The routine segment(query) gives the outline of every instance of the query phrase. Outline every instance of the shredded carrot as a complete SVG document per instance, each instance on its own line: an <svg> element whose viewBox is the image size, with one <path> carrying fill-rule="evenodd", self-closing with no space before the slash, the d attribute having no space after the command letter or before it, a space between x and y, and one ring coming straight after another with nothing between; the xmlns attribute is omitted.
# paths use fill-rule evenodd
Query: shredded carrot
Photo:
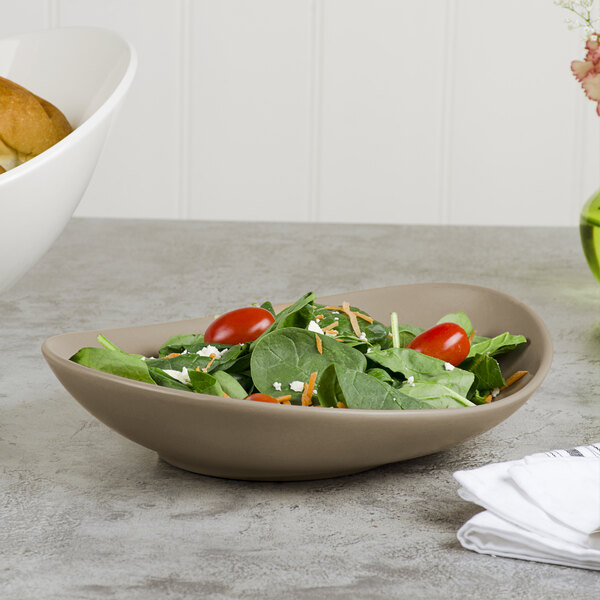
<svg viewBox="0 0 600 600"><path fill-rule="evenodd" d="M291 400L292 396L290 395L286 395L278 397L277 396L276 400L281 403L284 402Z"/></svg>
<svg viewBox="0 0 600 600"><path fill-rule="evenodd" d="M181 355L179 354L181 353L175 353L175 352L163 357L167 359L173 358Z"/></svg>
<svg viewBox="0 0 600 600"><path fill-rule="evenodd" d="M504 390L505 389L517 381L525 375L528 374L528 371L517 371L511 376L506 380L506 384L500 388L500 390Z"/></svg>
<svg viewBox="0 0 600 600"><path fill-rule="evenodd" d="M469 337L469 342L472 342L473 338L474 338L476 333L474 329Z"/></svg>
<svg viewBox="0 0 600 600"><path fill-rule="evenodd" d="M334 328L339 325L339 321L334 321L334 322L322 328L322 332L326 332Z"/></svg>
<svg viewBox="0 0 600 600"><path fill-rule="evenodd" d="M283 405L291 405L291 402L289 400L285 400L280 402Z"/></svg>
<svg viewBox="0 0 600 600"><path fill-rule="evenodd" d="M349 317L352 328L356 336L360 337L362 333L358 324L358 322L355 314L350 310L350 306L348 302L343 302L342 309L345 314Z"/></svg>
<svg viewBox="0 0 600 600"><path fill-rule="evenodd" d="M315 333L316 347L319 353L322 354L323 352L322 341L317 333Z"/></svg>
<svg viewBox="0 0 600 600"><path fill-rule="evenodd" d="M226 392L222 391L223 397L230 398L230 397Z"/></svg>
<svg viewBox="0 0 600 600"><path fill-rule="evenodd" d="M312 403L312 398L308 395L307 390L308 392L308 385L309 384L305 383L301 399L302 406L310 406Z"/></svg>
<svg viewBox="0 0 600 600"><path fill-rule="evenodd" d="M369 316L361 313L357 311L353 311L356 316L357 317L362 319L366 321L371 324L373 323L373 318L372 318Z"/></svg>
<svg viewBox="0 0 600 600"><path fill-rule="evenodd" d="M499 392L502 391L520 379L525 375L528 374L528 371L518 371L506 379L505 385L497 389ZM484 398L484 401L488 403L493 400L492 394L490 394Z"/></svg>
<svg viewBox="0 0 600 600"><path fill-rule="evenodd" d="M216 354L212 353L209 355L211 359L205 368L201 369L205 372L207 372L208 368L212 365L216 358Z"/></svg>
<svg viewBox="0 0 600 600"><path fill-rule="evenodd" d="M316 315L315 318L318 322L318 320L322 320L324 317L324 315L320 314L318 315Z"/></svg>
<svg viewBox="0 0 600 600"><path fill-rule="evenodd" d="M339 332L338 331L334 329L331 329L325 332L325 334L329 336L337 336Z"/></svg>
<svg viewBox="0 0 600 600"><path fill-rule="evenodd" d="M348 408L346 404L342 402L337 402L337 408Z"/></svg>
<svg viewBox="0 0 600 600"><path fill-rule="evenodd" d="M341 311L343 310L342 307L338 306L325 306L325 309L330 310L336 310Z"/></svg>
<svg viewBox="0 0 600 600"><path fill-rule="evenodd" d="M316 372L312 372L309 379L308 383L304 385L304 390L302 394L302 406L310 406L312 403L312 396L314 389L315 384L318 373Z"/></svg>

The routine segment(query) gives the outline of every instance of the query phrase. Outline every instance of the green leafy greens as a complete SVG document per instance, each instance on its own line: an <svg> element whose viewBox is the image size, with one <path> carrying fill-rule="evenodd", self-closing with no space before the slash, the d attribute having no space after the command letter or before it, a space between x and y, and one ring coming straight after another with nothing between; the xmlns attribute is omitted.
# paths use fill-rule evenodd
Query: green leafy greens
<svg viewBox="0 0 600 600"><path fill-rule="evenodd" d="M451 322L460 325L472 340L468 356L460 365L455 366L407 347L413 339L424 331L421 327L398 323L394 314L394 344L390 327L370 317L366 311L356 307L349 307L356 317L354 324L342 308L315 303L315 293L309 292L277 314L269 300L260 306L273 314L274 322L257 339L234 345L208 343L201 332L176 335L167 340L152 357L126 353L101 334L97 339L102 347L82 348L70 358L80 365L136 381L183 391L240 399L255 393L287 398L291 404L310 404L323 407L386 410L404 410L465 407L485 403L491 394L506 384L496 357L527 343L526 337L505 332L491 338L474 335L473 323L463 311L442 316L438 323Z"/></svg>

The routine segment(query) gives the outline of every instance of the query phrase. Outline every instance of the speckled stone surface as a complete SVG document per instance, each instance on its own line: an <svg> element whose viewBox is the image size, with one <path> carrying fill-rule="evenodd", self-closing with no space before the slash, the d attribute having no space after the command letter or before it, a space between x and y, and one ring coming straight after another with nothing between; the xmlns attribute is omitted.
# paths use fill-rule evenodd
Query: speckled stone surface
<svg viewBox="0 0 600 600"><path fill-rule="evenodd" d="M17 285L0 297L0 597L7 600L168 599L180 598L317 599L365 598L458 599L597 599L600 595L598 572L478 555L461 548L454 534L479 508L458 498L452 472L548 449L600 441L600 286L586 269L576 229L302 225L90 220L73 220L53 248ZM473 283L504 290L532 306L547 323L555 343L554 365L543 386L518 413L488 433L444 453L337 479L298 483L249 483L198 476L166 465L153 453L121 437L88 415L63 389L44 362L39 349L46 336L69 331L150 323L212 314L267 298L280 302L292 300L311 288L321 294L428 280Z"/></svg>

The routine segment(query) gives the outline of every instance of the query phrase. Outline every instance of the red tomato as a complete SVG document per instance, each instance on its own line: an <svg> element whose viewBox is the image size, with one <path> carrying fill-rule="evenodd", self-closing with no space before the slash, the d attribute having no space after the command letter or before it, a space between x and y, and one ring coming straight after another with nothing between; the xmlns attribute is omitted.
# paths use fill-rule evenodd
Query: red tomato
<svg viewBox="0 0 600 600"><path fill-rule="evenodd" d="M246 397L245 399L256 401L265 402L275 403L279 403L279 401L275 398L269 395L261 393L256 393Z"/></svg>
<svg viewBox="0 0 600 600"><path fill-rule="evenodd" d="M258 338L274 321L274 317L268 310L258 307L248 307L234 310L220 316L211 323L204 334L204 341L211 343L230 344L230 345L243 343L252 341Z"/></svg>
<svg viewBox="0 0 600 600"><path fill-rule="evenodd" d="M448 322L438 324L415 337L407 347L424 354L444 361L456 366L463 362L469 353L470 349L470 341L464 329L457 324Z"/></svg>

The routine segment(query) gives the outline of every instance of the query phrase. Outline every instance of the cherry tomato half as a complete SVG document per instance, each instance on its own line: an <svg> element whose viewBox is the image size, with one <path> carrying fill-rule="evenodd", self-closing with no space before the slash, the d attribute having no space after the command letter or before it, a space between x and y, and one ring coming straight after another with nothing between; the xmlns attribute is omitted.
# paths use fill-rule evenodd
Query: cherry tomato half
<svg viewBox="0 0 600 600"><path fill-rule="evenodd" d="M464 329L457 324L448 322L438 324L415 337L407 347L424 354L444 361L456 366L463 362L469 353L470 349L470 343L469 338Z"/></svg>
<svg viewBox="0 0 600 600"><path fill-rule="evenodd" d="M256 393L246 397L245 399L250 400L263 402L278 403L280 402L276 399L276 398L266 394L262 393Z"/></svg>
<svg viewBox="0 0 600 600"><path fill-rule="evenodd" d="M231 311L220 316L211 323L204 334L204 341L211 343L230 344L230 345L243 343L252 341L258 338L274 321L274 317L268 310L258 307L247 307Z"/></svg>

